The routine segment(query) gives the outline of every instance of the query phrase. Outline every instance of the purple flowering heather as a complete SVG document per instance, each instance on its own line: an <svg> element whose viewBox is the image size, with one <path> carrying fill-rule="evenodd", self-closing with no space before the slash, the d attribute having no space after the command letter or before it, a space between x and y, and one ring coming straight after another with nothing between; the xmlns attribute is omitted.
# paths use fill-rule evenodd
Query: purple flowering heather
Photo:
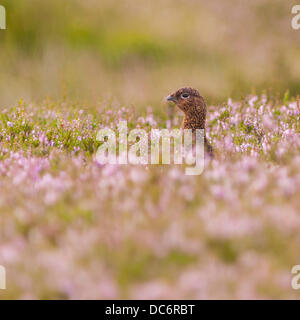
<svg viewBox="0 0 300 320"><path fill-rule="evenodd" d="M207 298L297 298L299 294L290 288L290 270L293 264L299 263L300 229L299 201L300 173L299 101L272 102L272 96L251 96L241 103L229 99L226 105L208 107L207 136L216 151L215 159L206 163L203 174L199 176L186 176L181 165L101 165L94 159L98 147L96 136L100 128L109 127L115 130L120 119L126 120L131 128L143 128L150 132L151 128L173 128L181 122L176 115L172 121L155 116L150 107L146 113L132 112L131 108L104 105L95 113L90 113L82 106L70 106L66 103L50 109L47 103L38 106L21 104L16 109L4 111L0 123L0 262L8 271L8 287L0 294L7 299L64 298L69 299L98 298L191 299Z"/></svg>

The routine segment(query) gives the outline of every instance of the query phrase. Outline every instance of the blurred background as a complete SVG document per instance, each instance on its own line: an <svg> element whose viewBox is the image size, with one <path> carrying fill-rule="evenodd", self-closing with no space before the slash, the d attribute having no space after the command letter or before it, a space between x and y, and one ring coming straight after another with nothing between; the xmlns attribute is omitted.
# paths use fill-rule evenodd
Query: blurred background
<svg viewBox="0 0 300 320"><path fill-rule="evenodd" d="M254 0L250 1L234 0L150 0L84 0L53 0L49 1L35 0L1 0L0 4L5 6L7 13L7 31L0 30L0 108L6 107L22 98L26 101L38 101L48 96L55 99L68 99L84 101L92 103L100 99L113 97L125 104L145 108L145 104L159 106L162 98L168 93L179 87L188 85L198 88L211 104L223 101L229 96L239 98L245 94L270 90L274 93L283 94L288 87L291 94L295 95L299 92L300 74L300 32L291 28L291 9L296 1L284 0Z"/></svg>
<svg viewBox="0 0 300 320"><path fill-rule="evenodd" d="M0 296L9 299L82 299L86 298L177 299L227 298L274 299L299 298L300 292L291 288L291 267L299 264L300 128L299 124L300 90L300 31L291 29L292 7L300 1L278 0L59 0L0 0L7 13L7 30L0 31L0 262L7 269L7 288ZM97 147L96 136L99 129L108 126L115 129L120 119L127 120L129 128L150 129L179 126L182 116L174 116L162 102L163 97L181 86L195 86L208 102L207 136L215 149L216 159L205 164L205 172L199 176L185 176L182 166L103 166L93 160Z"/></svg>

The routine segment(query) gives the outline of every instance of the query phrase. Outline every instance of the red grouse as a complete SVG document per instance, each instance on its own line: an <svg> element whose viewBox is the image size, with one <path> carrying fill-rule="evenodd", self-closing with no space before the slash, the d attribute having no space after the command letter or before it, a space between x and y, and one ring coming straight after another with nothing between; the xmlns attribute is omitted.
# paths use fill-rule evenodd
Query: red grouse
<svg viewBox="0 0 300 320"><path fill-rule="evenodd" d="M167 97L167 101L171 101L175 103L179 109L181 109L185 114L182 125L182 129L192 129L195 135L196 129L203 129L205 133L205 126L207 109L205 101L203 97L199 93L196 89L191 88L187 87L188 88L182 88ZM204 139L205 147L210 157L213 157L213 149L209 142L204 134Z"/></svg>

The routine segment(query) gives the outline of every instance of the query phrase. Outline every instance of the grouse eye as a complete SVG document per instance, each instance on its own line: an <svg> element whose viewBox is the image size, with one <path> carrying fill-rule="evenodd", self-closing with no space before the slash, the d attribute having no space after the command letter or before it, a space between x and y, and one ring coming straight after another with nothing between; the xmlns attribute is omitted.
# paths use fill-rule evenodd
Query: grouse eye
<svg viewBox="0 0 300 320"><path fill-rule="evenodd" d="M184 99L186 99L190 96L189 95L188 93L184 93L180 96Z"/></svg>

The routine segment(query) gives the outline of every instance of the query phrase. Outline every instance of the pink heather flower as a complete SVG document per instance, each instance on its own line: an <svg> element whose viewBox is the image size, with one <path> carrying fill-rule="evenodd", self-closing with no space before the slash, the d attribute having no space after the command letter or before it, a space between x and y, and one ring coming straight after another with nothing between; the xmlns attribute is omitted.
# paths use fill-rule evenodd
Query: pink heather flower
<svg viewBox="0 0 300 320"><path fill-rule="evenodd" d="M250 98L248 102L251 107L253 107L255 102L259 99L258 98L257 96L254 96Z"/></svg>
<svg viewBox="0 0 300 320"><path fill-rule="evenodd" d="M233 151L234 149L234 144L231 137L230 136L226 136L224 139L225 150L226 149L228 151Z"/></svg>
<svg viewBox="0 0 300 320"><path fill-rule="evenodd" d="M263 94L261 97L261 102L264 104L266 104L267 100L267 96Z"/></svg>
<svg viewBox="0 0 300 320"><path fill-rule="evenodd" d="M211 188L211 191L214 196L219 199L223 199L225 195L224 188L221 186L217 185L213 185Z"/></svg>
<svg viewBox="0 0 300 320"><path fill-rule="evenodd" d="M170 169L168 174L171 179L176 180L180 179L182 177L182 173L177 167L173 167L175 168Z"/></svg>
<svg viewBox="0 0 300 320"><path fill-rule="evenodd" d="M147 108L147 114L152 114L153 112L152 107L151 106L147 106L146 110Z"/></svg>
<svg viewBox="0 0 300 320"><path fill-rule="evenodd" d="M116 173L119 167L120 166L116 165L106 164L103 169L102 172L103 176L110 176Z"/></svg>
<svg viewBox="0 0 300 320"><path fill-rule="evenodd" d="M51 205L58 201L59 196L60 196L58 192L52 191L48 191L50 192L47 192L44 198L44 200L46 205Z"/></svg>
<svg viewBox="0 0 300 320"><path fill-rule="evenodd" d="M233 102L231 98L230 99L229 97L227 102L228 106L233 106Z"/></svg>
<svg viewBox="0 0 300 320"><path fill-rule="evenodd" d="M276 150L275 153L278 158L281 158L283 154L284 154L286 150L285 150L284 146L279 144L279 145Z"/></svg>
<svg viewBox="0 0 300 320"><path fill-rule="evenodd" d="M150 125L151 126L155 127L157 124L153 117L153 115L148 115L146 118L146 123L147 121Z"/></svg>
<svg viewBox="0 0 300 320"><path fill-rule="evenodd" d="M231 116L230 119L230 123L234 125L237 125L240 121L240 114L235 114Z"/></svg>
<svg viewBox="0 0 300 320"><path fill-rule="evenodd" d="M45 134L44 133L40 133L39 135L39 139L40 143L47 144L48 140Z"/></svg>
<svg viewBox="0 0 300 320"><path fill-rule="evenodd" d="M284 113L286 112L287 108L286 106L282 106L280 109L281 112Z"/></svg>
<svg viewBox="0 0 300 320"><path fill-rule="evenodd" d="M139 169L135 167L132 167L130 171L130 179L135 183L141 183L145 181L147 177L147 174L144 169Z"/></svg>
<svg viewBox="0 0 300 320"><path fill-rule="evenodd" d="M148 282L143 284L137 285L131 290L131 298L134 299L161 299L165 297L170 297L170 293L171 295L173 291L166 283L157 280L157 281Z"/></svg>
<svg viewBox="0 0 300 320"><path fill-rule="evenodd" d="M144 117L140 117L137 119L137 123L138 122L142 124L146 124L144 123L146 122Z"/></svg>
<svg viewBox="0 0 300 320"><path fill-rule="evenodd" d="M214 215L205 221L206 230L208 234L223 238L228 238L241 237L252 234L260 229L261 224L257 218L253 218L249 216L233 214L226 212L221 212Z"/></svg>

